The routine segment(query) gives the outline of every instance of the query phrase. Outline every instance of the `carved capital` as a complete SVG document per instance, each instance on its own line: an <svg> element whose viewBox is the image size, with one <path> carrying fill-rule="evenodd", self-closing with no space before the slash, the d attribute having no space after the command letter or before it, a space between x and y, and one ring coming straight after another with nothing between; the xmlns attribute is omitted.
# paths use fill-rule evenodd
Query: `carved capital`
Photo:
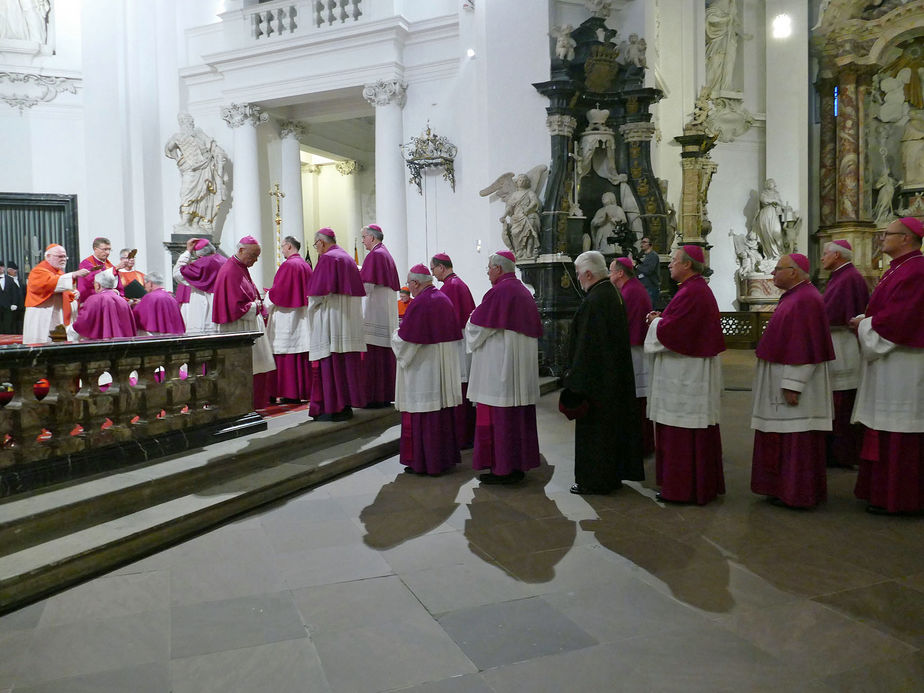
<svg viewBox="0 0 924 693"><path fill-rule="evenodd" d="M261 107L251 104L243 104L234 103L221 107L221 116L230 128L236 128L244 125L249 124L255 127L266 122L269 117Z"/></svg>
<svg viewBox="0 0 924 693"><path fill-rule="evenodd" d="M363 97L371 104L375 106L384 106L393 102L403 109L406 102L406 95L407 83L396 79L394 80L380 80L372 84L365 85L363 91Z"/></svg>
<svg viewBox="0 0 924 693"><path fill-rule="evenodd" d="M303 164L302 167L304 171L310 174L316 175L320 175L321 171L321 166L317 164Z"/></svg>
<svg viewBox="0 0 924 693"><path fill-rule="evenodd" d="M565 115L549 115L546 120L546 125L551 135L562 135L571 137L577 124L575 117Z"/></svg>
<svg viewBox="0 0 924 693"><path fill-rule="evenodd" d="M635 122L621 125L618 129L626 142L633 142L650 141L654 136L656 129L655 125L650 122Z"/></svg>
<svg viewBox="0 0 924 693"><path fill-rule="evenodd" d="M343 160L335 163L335 170L342 175L350 175L358 172L362 170L362 166L354 160Z"/></svg>
<svg viewBox="0 0 924 693"><path fill-rule="evenodd" d="M293 138L297 141L299 141L304 137L308 130L306 126L296 121L284 121L280 123L280 139L285 139L289 137Z"/></svg>

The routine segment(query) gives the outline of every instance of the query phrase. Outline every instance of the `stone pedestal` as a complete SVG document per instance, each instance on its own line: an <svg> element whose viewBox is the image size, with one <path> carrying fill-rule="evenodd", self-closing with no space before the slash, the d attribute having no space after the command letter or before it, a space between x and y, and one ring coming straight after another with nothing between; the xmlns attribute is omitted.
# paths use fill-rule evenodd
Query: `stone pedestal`
<svg viewBox="0 0 924 693"><path fill-rule="evenodd" d="M738 294L737 300L741 311L754 312L770 312L774 311L783 292L773 284L773 274L750 274L742 276L736 273L736 279Z"/></svg>

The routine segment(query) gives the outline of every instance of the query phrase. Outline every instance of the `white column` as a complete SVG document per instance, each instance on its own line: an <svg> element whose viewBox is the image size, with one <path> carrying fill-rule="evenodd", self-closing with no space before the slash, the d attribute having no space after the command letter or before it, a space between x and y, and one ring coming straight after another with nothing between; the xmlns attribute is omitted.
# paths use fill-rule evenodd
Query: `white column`
<svg viewBox="0 0 924 693"><path fill-rule="evenodd" d="M766 178L773 178L776 182L782 199L794 207L796 214L804 218L797 247L803 252L807 250L807 237L809 149L808 145L809 59L808 53L809 27L808 4L801 0L766 0L766 65L772 68L774 74L786 77L775 79L768 78L766 84ZM791 21L792 34L784 38L773 38L773 22L776 16L787 14Z"/></svg>
<svg viewBox="0 0 924 693"><path fill-rule="evenodd" d="M221 108L221 116L233 130L234 151L233 166L233 189L234 237L232 243L236 244L240 238L249 235L257 239L264 248L263 254L268 256L268 260L261 259L250 270L251 276L259 287L262 281L262 265L266 262L273 263L273 254L274 230L271 226L264 230L261 224L261 205L258 162L258 145L256 127L268 120L268 116L260 107L249 104L232 104Z"/></svg>
<svg viewBox="0 0 924 693"><path fill-rule="evenodd" d="M281 140L281 189L285 196L281 202L282 230L283 236L291 236L297 239L302 244L304 252L304 219L301 174L300 141L305 133L305 127L299 123L291 121L286 121L281 124L280 136Z"/></svg>
<svg viewBox="0 0 924 693"><path fill-rule="evenodd" d="M384 242L393 256L400 276L405 276L408 269L408 252L405 197L407 187L405 166L399 147L403 140L402 110L406 100L406 84L398 80L385 80L364 86L363 97L376 107L375 144L376 221L382 228L385 235Z"/></svg>

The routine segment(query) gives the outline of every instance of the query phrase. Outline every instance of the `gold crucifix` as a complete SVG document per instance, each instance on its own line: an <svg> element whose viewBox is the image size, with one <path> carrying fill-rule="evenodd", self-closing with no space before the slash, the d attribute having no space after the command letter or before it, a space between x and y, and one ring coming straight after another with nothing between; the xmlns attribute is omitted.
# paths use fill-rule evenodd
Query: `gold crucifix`
<svg viewBox="0 0 924 693"><path fill-rule="evenodd" d="M281 247L282 243L281 228L282 219L280 212L280 199L286 196L280 189L279 183L275 183L274 190L269 191L268 195L276 198L275 203L276 208L274 222L275 220L277 242L276 251L276 262L278 267L283 262Z"/></svg>

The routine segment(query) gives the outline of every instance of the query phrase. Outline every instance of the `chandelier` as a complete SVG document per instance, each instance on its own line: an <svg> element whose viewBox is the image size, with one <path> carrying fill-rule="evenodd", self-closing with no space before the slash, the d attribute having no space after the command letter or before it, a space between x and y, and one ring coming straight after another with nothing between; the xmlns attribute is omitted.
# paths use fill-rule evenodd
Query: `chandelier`
<svg viewBox="0 0 924 693"><path fill-rule="evenodd" d="M422 195L422 173L425 169L432 168L442 169L443 177L455 192L454 159L459 149L445 137L439 136L432 132L428 123L425 131L422 135L410 139L407 143L399 145L406 163L411 175L409 182L418 186L418 192Z"/></svg>

